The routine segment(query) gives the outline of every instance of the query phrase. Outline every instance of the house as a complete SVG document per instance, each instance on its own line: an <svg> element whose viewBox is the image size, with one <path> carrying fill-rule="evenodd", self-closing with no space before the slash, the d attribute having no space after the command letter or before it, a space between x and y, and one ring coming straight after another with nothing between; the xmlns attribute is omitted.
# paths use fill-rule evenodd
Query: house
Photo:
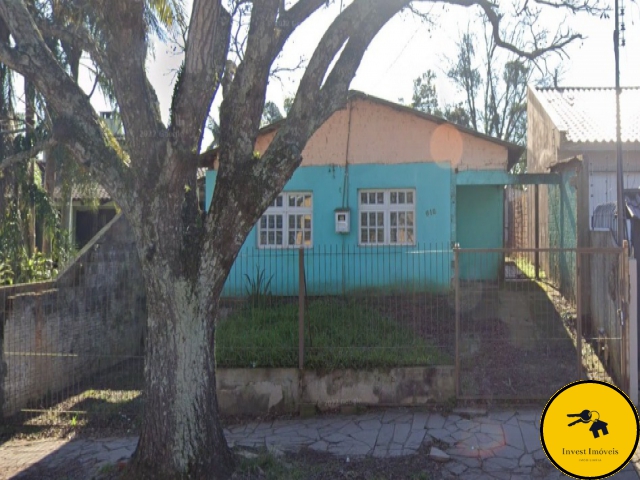
<svg viewBox="0 0 640 480"><path fill-rule="evenodd" d="M609 248L617 246L617 166L616 143L616 93L614 88L528 88L528 110L527 159L529 172L555 172L561 177L560 184L540 189L539 199L539 247L569 249L578 247ZM621 340L626 335L624 329L636 322L621 322L619 316L620 303L628 295L620 291L620 255L596 250L578 255L573 251L567 250L542 256L541 268L556 282L565 298L576 303L580 299L582 329L586 337L596 342L606 365L613 373L613 378L624 378L620 370L626 368ZM638 189L640 185L640 87L622 88L620 99L620 110L625 210L627 233L636 256L640 248L640 232L638 220L640 200ZM639 291L630 292L629 314L632 318L638 314L632 309ZM629 347L630 359L636 355ZM633 383L637 375L630 374Z"/></svg>
<svg viewBox="0 0 640 480"><path fill-rule="evenodd" d="M259 275L272 279L272 293L293 294L298 291L298 249L304 246L306 258L306 284L309 294L326 294L361 288L402 286L405 281L437 289L450 289L453 272L451 247L458 242L462 248L499 248L503 246L503 218L504 184L513 180L507 173L522 155L521 147L452 124L440 118L358 92L350 92L346 107L334 113L312 136L303 151L301 165L249 235L231 272L223 294L233 296L244 294L248 279ZM463 279L495 279L501 275L503 256L496 254L479 262L470 255L460 259L460 272ZM278 129L278 123L261 129L255 148L259 152L265 151ZM210 204L216 177L216 168L213 164L206 177L206 203Z"/></svg>
<svg viewBox="0 0 640 480"><path fill-rule="evenodd" d="M556 172L563 178L558 188L541 189L539 201L539 247L565 248L605 246L593 232L615 226L615 222L602 217L614 213L617 199L616 164L616 104L614 88L536 88L530 86L528 90L528 112L527 161L529 172ZM621 97L621 136L623 145L624 185L626 189L640 187L640 88L622 88ZM566 296L575 299L575 270L570 264L576 261L561 255L557 262L549 255L542 266L547 272L560 268L556 275Z"/></svg>
<svg viewBox="0 0 640 480"><path fill-rule="evenodd" d="M62 222L76 248L80 249L85 245L105 226L114 218L118 210L117 206L103 187L86 176L83 181L70 185L63 185L59 178L54 190L53 199L61 213ZM124 132L122 122L117 111L107 111L99 114L107 126L120 142L124 144ZM201 208L204 208L204 185L205 169L198 169L197 176L198 195L201 200Z"/></svg>

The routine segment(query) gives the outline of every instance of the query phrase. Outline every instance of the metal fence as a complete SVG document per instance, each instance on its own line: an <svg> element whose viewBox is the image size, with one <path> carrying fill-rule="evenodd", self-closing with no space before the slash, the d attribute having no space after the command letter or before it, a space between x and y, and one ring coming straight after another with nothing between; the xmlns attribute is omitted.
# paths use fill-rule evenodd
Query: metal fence
<svg viewBox="0 0 640 480"><path fill-rule="evenodd" d="M623 321L629 293L626 250L618 248L592 248L584 249L455 249L456 347L457 394L460 399L508 399L512 398L547 399L565 384L584 378L598 379L615 383L629 391L627 322ZM539 262L572 272L576 283L568 290L577 292L574 299L561 295L564 286L557 281L562 275L553 275L530 262L530 258L537 258ZM493 269L497 259L503 259L505 267L504 281L491 281L483 274ZM476 278L464 278L463 267L476 273Z"/></svg>
<svg viewBox="0 0 640 480"><path fill-rule="evenodd" d="M54 281L40 283L0 287L0 367L0 403L4 418L35 426L55 423L86 422L85 413L107 413L117 410L119 422L131 412L137 415L142 387L143 348L146 313L144 283L135 251L94 247L86 252Z"/></svg>
<svg viewBox="0 0 640 480"><path fill-rule="evenodd" d="M561 386L584 377L604 379L628 388L627 309L628 303L628 261L625 249L459 249L440 244L391 247L338 246L296 250L253 250L241 253L231 272L220 303L216 337L216 358L219 368L287 367L324 370L343 368L362 369L441 365L455 366L458 398L465 399L547 399ZM5 416L38 424L50 422L81 422L99 427L123 423L133 428L142 403L145 309L144 286L134 250L127 253L102 250L83 257L53 282L0 288L2 339L1 357L6 368L0 370L0 398ZM562 267L574 273L576 298L564 297L556 280L540 264Z"/></svg>

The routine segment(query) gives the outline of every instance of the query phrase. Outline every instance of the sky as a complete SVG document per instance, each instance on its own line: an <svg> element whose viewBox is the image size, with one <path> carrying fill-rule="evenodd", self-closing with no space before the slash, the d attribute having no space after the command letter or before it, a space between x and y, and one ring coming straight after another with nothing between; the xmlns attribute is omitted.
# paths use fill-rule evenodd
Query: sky
<svg viewBox="0 0 640 480"><path fill-rule="evenodd" d="M459 100L460 94L446 79L446 67L455 56L456 42L467 28L478 31L482 25L478 15L480 9L452 6L444 8L438 4L431 12L435 23L430 25L408 13L402 13L393 18L379 33L366 52L351 88L392 101L402 98L407 101L411 98L413 80L428 69L435 71L438 78L436 84L441 105ZM613 44L614 17L603 19L582 14L568 17L555 11L543 19L550 29L570 27L586 36L586 40L576 41L566 49L567 56L550 58L551 65L561 65L560 86L573 86L612 87L615 80ZM309 59L320 38L340 8L339 1L316 13L291 36L278 62L282 66L294 66L302 58ZM640 86L640 7L637 3L625 0L626 47L621 48L621 86ZM155 54L148 62L148 73L160 100L164 119L167 120L175 72L182 58L175 54L171 46L154 41ZM294 95L302 69L270 80L267 97L282 108L284 98ZM96 108L104 110L109 108L99 99L95 99ZM85 76L85 84L90 84L89 79ZM214 104L213 115L218 110ZM188 10L190 0L186 0Z"/></svg>

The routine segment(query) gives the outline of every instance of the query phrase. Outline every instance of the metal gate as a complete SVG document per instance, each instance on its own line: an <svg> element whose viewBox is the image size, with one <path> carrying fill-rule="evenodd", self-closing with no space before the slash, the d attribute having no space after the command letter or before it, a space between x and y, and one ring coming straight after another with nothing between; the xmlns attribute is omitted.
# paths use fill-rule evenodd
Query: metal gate
<svg viewBox="0 0 640 480"><path fill-rule="evenodd" d="M510 399L548 399L561 387L576 380L589 378L612 382L629 392L629 360L628 321L629 289L628 254L626 248L605 248L541 249L466 249L454 248L456 393L459 399L473 400Z"/></svg>

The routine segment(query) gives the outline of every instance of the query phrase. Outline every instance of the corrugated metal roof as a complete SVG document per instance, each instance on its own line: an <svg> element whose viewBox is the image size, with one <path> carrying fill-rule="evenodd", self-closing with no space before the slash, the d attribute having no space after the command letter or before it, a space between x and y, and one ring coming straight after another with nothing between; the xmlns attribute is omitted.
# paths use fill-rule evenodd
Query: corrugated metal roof
<svg viewBox="0 0 640 480"><path fill-rule="evenodd" d="M531 87L534 92L558 129L565 134L566 140L570 142L616 142L616 111L615 88L535 88ZM640 87L629 87L622 89L620 101L621 107L621 137L623 142L640 142Z"/></svg>

